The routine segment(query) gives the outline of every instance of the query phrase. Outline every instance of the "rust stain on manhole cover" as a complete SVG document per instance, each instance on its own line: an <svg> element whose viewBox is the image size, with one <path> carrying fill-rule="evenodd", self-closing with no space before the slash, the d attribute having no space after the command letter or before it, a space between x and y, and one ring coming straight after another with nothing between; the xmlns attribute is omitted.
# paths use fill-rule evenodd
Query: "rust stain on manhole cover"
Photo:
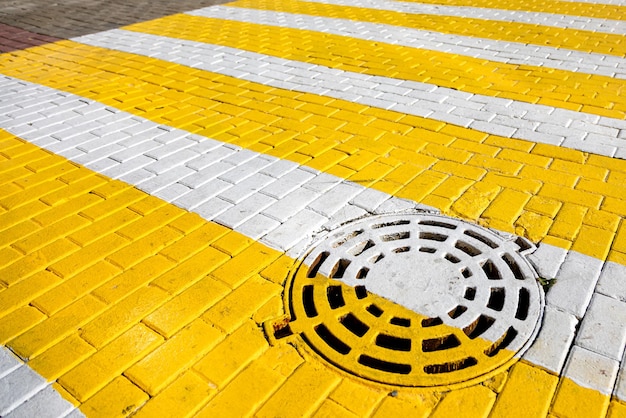
<svg viewBox="0 0 626 418"><path fill-rule="evenodd" d="M543 292L537 281L537 274L521 253L533 248L523 239L508 239L476 225L439 215L417 213L404 215L383 215L366 218L344 225L317 242L296 264L288 279L285 298L288 318L266 324L268 333L274 341L290 336L300 339L306 351L344 371L368 380L390 385L420 387L465 385L484 379L514 362L534 340L540 325L544 305Z"/></svg>

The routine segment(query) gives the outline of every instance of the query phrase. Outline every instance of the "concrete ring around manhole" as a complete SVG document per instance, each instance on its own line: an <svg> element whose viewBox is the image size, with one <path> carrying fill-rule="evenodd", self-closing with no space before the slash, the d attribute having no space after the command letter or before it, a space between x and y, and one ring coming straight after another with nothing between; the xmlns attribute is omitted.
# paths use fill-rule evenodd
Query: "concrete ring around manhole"
<svg viewBox="0 0 626 418"><path fill-rule="evenodd" d="M266 323L266 331L271 341L299 339L296 345L320 360L353 376L381 384L408 387L453 387L477 383L508 367L519 358L534 340L540 326L544 308L544 295L535 270L522 253L533 247L525 240L505 237L477 225L444 216L420 212L370 216L342 225L314 242L294 266L287 279L285 294L286 318Z"/></svg>

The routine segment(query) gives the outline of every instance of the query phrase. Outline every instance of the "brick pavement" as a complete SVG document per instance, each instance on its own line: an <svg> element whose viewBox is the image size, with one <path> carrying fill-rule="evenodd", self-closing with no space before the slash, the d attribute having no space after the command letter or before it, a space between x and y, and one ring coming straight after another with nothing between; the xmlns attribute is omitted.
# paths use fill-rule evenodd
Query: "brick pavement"
<svg viewBox="0 0 626 418"><path fill-rule="evenodd" d="M623 416L626 412L626 286L624 70L624 7L620 3L443 1L438 2L246 0L207 8L202 2L152 5L7 3L8 33L29 49L9 42L0 63L0 341L0 415L15 416L360 416ZM374 221L342 236L340 225L357 218ZM312 241L329 249L298 265ZM50 43L14 28L69 40ZM395 267L412 260L427 262L421 269ZM405 218L384 224L390 212ZM334 248L346 249L339 260ZM392 277L376 276L381 268Z"/></svg>

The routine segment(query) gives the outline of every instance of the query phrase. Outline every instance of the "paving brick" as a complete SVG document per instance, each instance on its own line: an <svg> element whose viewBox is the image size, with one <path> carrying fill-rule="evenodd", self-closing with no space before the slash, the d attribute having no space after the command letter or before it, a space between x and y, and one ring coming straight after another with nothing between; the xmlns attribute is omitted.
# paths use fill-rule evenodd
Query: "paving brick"
<svg viewBox="0 0 626 418"><path fill-rule="evenodd" d="M28 362L29 366L39 374L48 380L53 381L70 370L84 360L96 352L95 348L83 340L76 334L72 334Z"/></svg>
<svg viewBox="0 0 626 418"><path fill-rule="evenodd" d="M213 348L223 337L222 333L215 327L199 319L198 319L170 338L166 342L127 370L124 374L147 392L153 396L159 392L179 374Z"/></svg>
<svg viewBox="0 0 626 418"><path fill-rule="evenodd" d="M223 388L245 368L254 361L261 354L269 347L261 329L255 324L248 321L228 336L212 350L193 366L196 371L215 384L219 388Z"/></svg>
<svg viewBox="0 0 626 418"><path fill-rule="evenodd" d="M589 307L582 322L580 329L576 337L576 345L613 359L617 361L621 360L626 342L626 329L624 329L624 323L626 323L626 303L614 299L600 294L594 294Z"/></svg>
<svg viewBox="0 0 626 418"><path fill-rule="evenodd" d="M0 413L5 416L25 401L45 387L46 381L25 365L22 366L0 379L0 405L2 405Z"/></svg>
<svg viewBox="0 0 626 418"><path fill-rule="evenodd" d="M129 367L161 344L163 338L142 325L136 325L124 334L65 374L59 380L60 384L82 403L113 380Z"/></svg>
<svg viewBox="0 0 626 418"><path fill-rule="evenodd" d="M102 417L131 414L141 407L149 398L148 394L144 392L123 376L116 378L102 389L96 394L81 405L81 411L90 416L98 417Z"/></svg>
<svg viewBox="0 0 626 418"><path fill-rule="evenodd" d="M39 416L64 416L74 409L73 405L61 397L61 395L51 386L47 386L6 415L7 418L13 418Z"/></svg>

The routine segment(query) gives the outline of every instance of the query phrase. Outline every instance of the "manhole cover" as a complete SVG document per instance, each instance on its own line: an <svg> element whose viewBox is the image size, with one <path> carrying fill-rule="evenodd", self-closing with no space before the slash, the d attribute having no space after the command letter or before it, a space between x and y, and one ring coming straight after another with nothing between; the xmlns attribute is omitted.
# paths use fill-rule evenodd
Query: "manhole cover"
<svg viewBox="0 0 626 418"><path fill-rule="evenodd" d="M287 283L286 300L289 318L284 324L272 323L276 339L298 333L309 351L342 370L366 379L386 384L417 387L453 385L487 377L491 373L509 365L527 348L537 333L543 310L543 293L536 280L537 274L520 252L529 248L524 240L509 240L478 226L443 216L422 213L403 215L382 215L364 219L342 226L314 245L296 265Z"/></svg>

